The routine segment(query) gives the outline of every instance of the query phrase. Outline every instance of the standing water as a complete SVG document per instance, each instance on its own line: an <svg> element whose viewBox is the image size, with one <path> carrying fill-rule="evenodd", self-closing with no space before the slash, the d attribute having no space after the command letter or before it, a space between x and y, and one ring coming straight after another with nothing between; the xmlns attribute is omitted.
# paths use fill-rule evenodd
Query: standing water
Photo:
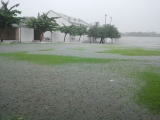
<svg viewBox="0 0 160 120"><path fill-rule="evenodd" d="M114 42L116 44L133 45L131 46L143 47L156 48L160 48L160 37L123 37L123 36L119 39L115 39Z"/></svg>

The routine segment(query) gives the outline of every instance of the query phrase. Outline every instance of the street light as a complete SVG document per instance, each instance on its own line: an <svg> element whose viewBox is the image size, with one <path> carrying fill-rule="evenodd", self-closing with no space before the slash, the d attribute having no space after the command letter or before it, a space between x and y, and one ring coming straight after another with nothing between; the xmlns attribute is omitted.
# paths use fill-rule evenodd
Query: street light
<svg viewBox="0 0 160 120"><path fill-rule="evenodd" d="M112 17L110 17L111 19L110 24L111 26Z"/></svg>
<svg viewBox="0 0 160 120"><path fill-rule="evenodd" d="M107 15L105 13L105 26L106 24L106 19Z"/></svg>

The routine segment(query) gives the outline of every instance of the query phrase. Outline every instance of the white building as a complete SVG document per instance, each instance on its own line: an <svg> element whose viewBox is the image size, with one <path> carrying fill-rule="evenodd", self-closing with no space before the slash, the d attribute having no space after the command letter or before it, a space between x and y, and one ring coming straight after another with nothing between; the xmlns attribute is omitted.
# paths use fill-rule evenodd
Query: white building
<svg viewBox="0 0 160 120"><path fill-rule="evenodd" d="M48 14L48 17L61 17L57 19L56 18L56 22L61 26L63 26L64 23L66 26L69 26L73 24L76 25L80 25L80 24L82 25L89 26L89 24L85 22L78 18L71 17L60 13L55 12L51 10L50 10ZM59 32L61 31L52 32L52 33L48 31L48 33L47 31L44 35L44 37L50 38L48 39L51 39L52 42L60 42L64 41L64 35L66 34ZM70 36L68 33L65 40L65 41L69 42L72 41L70 42L75 41L79 41L79 36ZM88 35L84 35L81 37L81 41L85 41L89 39L87 36Z"/></svg>
<svg viewBox="0 0 160 120"><path fill-rule="evenodd" d="M21 42L30 42L34 40L34 29L28 28L24 25L22 25L12 24L12 27L6 27L3 31L3 39L9 41L13 41L15 40Z"/></svg>
<svg viewBox="0 0 160 120"><path fill-rule="evenodd" d="M33 42L35 40L39 40L40 33L37 31L31 28L28 28L25 24L30 18L34 18L32 17L26 17L26 18L23 22L25 23L20 25L13 24L13 27L7 28L5 29L3 33L4 35L4 40L17 40L19 42ZM48 17L60 17L55 21L61 26L63 26L64 23L67 26L69 26L73 24L76 25L83 25L88 26L90 25L80 19L71 17L63 14L57 13L51 10L50 10L48 14ZM48 31L44 33L44 37L50 38L49 39L53 42L63 42L64 40L64 35L66 34L59 32L61 31L52 32L52 33ZM68 34L65 39L66 42L70 42L79 41L79 37L81 36L71 36ZM88 35L82 35L80 41L81 39L81 42L89 40L90 39L86 36Z"/></svg>

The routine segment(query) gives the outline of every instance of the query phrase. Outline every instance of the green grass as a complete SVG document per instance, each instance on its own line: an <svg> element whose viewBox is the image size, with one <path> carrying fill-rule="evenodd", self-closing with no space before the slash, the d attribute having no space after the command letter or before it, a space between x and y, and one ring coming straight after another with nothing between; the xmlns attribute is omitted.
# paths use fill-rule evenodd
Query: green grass
<svg viewBox="0 0 160 120"><path fill-rule="evenodd" d="M158 74L158 72L154 72L154 70L152 69L148 69L138 74L138 76L140 80L144 80L145 82L145 84L136 95L137 97L138 95L138 99L136 101L138 104L143 105L149 108L149 110L153 112L154 113L160 113L160 68L159 70L157 69L159 72Z"/></svg>
<svg viewBox="0 0 160 120"><path fill-rule="evenodd" d="M36 54L26 54L26 52L19 52L15 53L0 53L0 56L9 57L12 59L17 60L21 60L31 62L36 64L45 65L56 65L61 64L76 63L105 63L114 61L118 61L118 60L114 59L104 59L88 58L79 57L67 56L52 55ZM122 60L119 60L119 62L120 61Z"/></svg>
<svg viewBox="0 0 160 120"><path fill-rule="evenodd" d="M131 49L127 48L122 48L124 49L120 48L122 49L113 49L107 50L100 52L96 52L99 53L106 53L117 54L131 56L160 56L160 51L156 50L146 50L138 48L129 48Z"/></svg>
<svg viewBox="0 0 160 120"><path fill-rule="evenodd" d="M40 50L36 50L39 51L51 51L55 49L42 49Z"/></svg>

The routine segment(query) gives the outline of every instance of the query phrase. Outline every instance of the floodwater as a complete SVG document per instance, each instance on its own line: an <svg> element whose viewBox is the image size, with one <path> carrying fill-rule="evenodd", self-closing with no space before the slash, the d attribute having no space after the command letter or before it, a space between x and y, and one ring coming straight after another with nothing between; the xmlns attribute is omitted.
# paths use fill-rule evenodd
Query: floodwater
<svg viewBox="0 0 160 120"><path fill-rule="evenodd" d="M114 44L119 44L130 45L140 47L156 48L160 48L160 37L123 37L123 36L119 39L114 40Z"/></svg>

